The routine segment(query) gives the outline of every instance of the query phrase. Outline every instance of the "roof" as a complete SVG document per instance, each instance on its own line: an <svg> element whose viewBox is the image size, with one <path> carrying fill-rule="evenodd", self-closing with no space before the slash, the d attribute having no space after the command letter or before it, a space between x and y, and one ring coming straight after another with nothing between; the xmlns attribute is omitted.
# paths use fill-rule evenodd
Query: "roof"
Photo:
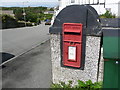
<svg viewBox="0 0 120 90"><path fill-rule="evenodd" d="M54 11L46 11L43 13L50 14L54 14Z"/></svg>
<svg viewBox="0 0 120 90"><path fill-rule="evenodd" d="M13 14L13 10L2 10L2 14Z"/></svg>
<svg viewBox="0 0 120 90"><path fill-rule="evenodd" d="M13 16L14 16L13 10L2 10L2 14L7 14Z"/></svg>

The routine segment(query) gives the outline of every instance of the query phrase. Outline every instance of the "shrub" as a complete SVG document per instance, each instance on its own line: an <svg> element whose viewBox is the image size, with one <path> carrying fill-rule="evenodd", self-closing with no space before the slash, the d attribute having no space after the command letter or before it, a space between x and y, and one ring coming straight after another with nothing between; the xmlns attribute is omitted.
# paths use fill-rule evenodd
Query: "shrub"
<svg viewBox="0 0 120 90"><path fill-rule="evenodd" d="M18 21L18 27L25 27L25 21ZM31 22L26 22L26 26L33 26Z"/></svg>
<svg viewBox="0 0 120 90"><path fill-rule="evenodd" d="M117 17L110 12L111 11L106 11L104 14L100 15L100 18L115 18Z"/></svg>
<svg viewBox="0 0 120 90"><path fill-rule="evenodd" d="M16 21L15 17L5 14L2 14L0 17L2 20L2 28L6 29L7 28L13 28L17 27L17 19Z"/></svg>
<svg viewBox="0 0 120 90"><path fill-rule="evenodd" d="M85 81L78 80L78 84L73 86L72 85L72 81L68 81L68 82L66 85L65 82L61 82L58 84L54 84L54 82L51 86L52 89L56 89L54 88L60 89L61 88L66 89L71 88L76 90L77 89L82 90L80 89L89 90L93 90L102 88L102 82L96 82L94 83L90 80L83 82Z"/></svg>
<svg viewBox="0 0 120 90"><path fill-rule="evenodd" d="M8 20L12 21L16 21L16 20L13 16L5 14L3 14L1 15L2 19L3 24L4 23L8 21Z"/></svg>
<svg viewBox="0 0 120 90"><path fill-rule="evenodd" d="M26 22L26 26L33 26L31 22Z"/></svg>

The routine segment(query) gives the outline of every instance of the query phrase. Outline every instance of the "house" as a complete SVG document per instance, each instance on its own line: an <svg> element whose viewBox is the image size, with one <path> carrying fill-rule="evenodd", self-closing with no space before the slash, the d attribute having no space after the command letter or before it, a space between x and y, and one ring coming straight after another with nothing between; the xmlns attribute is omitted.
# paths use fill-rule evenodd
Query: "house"
<svg viewBox="0 0 120 90"><path fill-rule="evenodd" d="M59 9L55 9L53 17L51 23L53 24L55 18L60 11L67 6L72 5L83 5L87 4L90 5L95 8L99 15L102 14L103 14L107 11L105 10L108 10L113 14L119 17L120 17L120 0L58 0L59 2L59 6L57 8Z"/></svg>
<svg viewBox="0 0 120 90"><path fill-rule="evenodd" d="M45 11L44 14L54 14L54 11Z"/></svg>
<svg viewBox="0 0 120 90"><path fill-rule="evenodd" d="M2 14L7 14L13 16L14 16L13 10L2 10Z"/></svg>
<svg viewBox="0 0 120 90"><path fill-rule="evenodd" d="M120 0L58 0L59 2L59 11L56 13L60 13L58 12L60 11L64 8L69 5L78 5L89 4L95 8L98 13L98 14L102 14L106 12L106 10L109 10L111 13L117 15L115 16L120 16Z"/></svg>

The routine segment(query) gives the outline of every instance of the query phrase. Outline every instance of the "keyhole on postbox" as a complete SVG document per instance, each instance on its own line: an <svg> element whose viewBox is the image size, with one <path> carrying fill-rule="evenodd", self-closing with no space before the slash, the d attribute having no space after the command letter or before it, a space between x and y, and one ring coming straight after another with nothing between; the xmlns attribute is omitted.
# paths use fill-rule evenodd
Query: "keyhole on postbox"
<svg viewBox="0 0 120 90"><path fill-rule="evenodd" d="M74 45L74 42L70 42L70 45Z"/></svg>

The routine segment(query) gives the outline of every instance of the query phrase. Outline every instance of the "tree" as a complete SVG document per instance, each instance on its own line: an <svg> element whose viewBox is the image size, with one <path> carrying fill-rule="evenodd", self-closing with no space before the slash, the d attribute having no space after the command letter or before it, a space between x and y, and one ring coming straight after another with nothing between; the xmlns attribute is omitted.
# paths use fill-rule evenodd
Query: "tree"
<svg viewBox="0 0 120 90"><path fill-rule="evenodd" d="M16 19L12 16L5 14L1 15L0 14L0 18L2 19L2 28L12 28L17 27L17 23L18 24Z"/></svg>
<svg viewBox="0 0 120 90"><path fill-rule="evenodd" d="M15 15L15 18L18 20L24 20L23 11L21 8L18 8L13 11Z"/></svg>
<svg viewBox="0 0 120 90"><path fill-rule="evenodd" d="M51 21L53 14L45 14L44 17L46 19L50 19Z"/></svg>
<svg viewBox="0 0 120 90"><path fill-rule="evenodd" d="M26 21L34 22L38 22L40 20L51 19L52 17L52 15L48 14L49 15L44 14L44 11L48 10L47 9L47 7L32 7L28 6L30 7L24 7L25 12L26 16L25 14L26 18ZM21 7L9 7L11 8L7 7L5 8L4 6L3 11L4 9L7 10L13 10L14 14L15 14L15 18L20 21L24 21L23 10L23 8ZM53 8L50 9L53 10Z"/></svg>
<svg viewBox="0 0 120 90"><path fill-rule="evenodd" d="M37 14L36 14L29 12L26 14L26 21L35 22L37 22L37 18L38 18Z"/></svg>
<svg viewBox="0 0 120 90"><path fill-rule="evenodd" d="M54 11L54 9L52 8L50 8L50 11Z"/></svg>
<svg viewBox="0 0 120 90"><path fill-rule="evenodd" d="M100 15L100 18L116 18L116 16L111 13L111 12L107 10L104 14Z"/></svg>

